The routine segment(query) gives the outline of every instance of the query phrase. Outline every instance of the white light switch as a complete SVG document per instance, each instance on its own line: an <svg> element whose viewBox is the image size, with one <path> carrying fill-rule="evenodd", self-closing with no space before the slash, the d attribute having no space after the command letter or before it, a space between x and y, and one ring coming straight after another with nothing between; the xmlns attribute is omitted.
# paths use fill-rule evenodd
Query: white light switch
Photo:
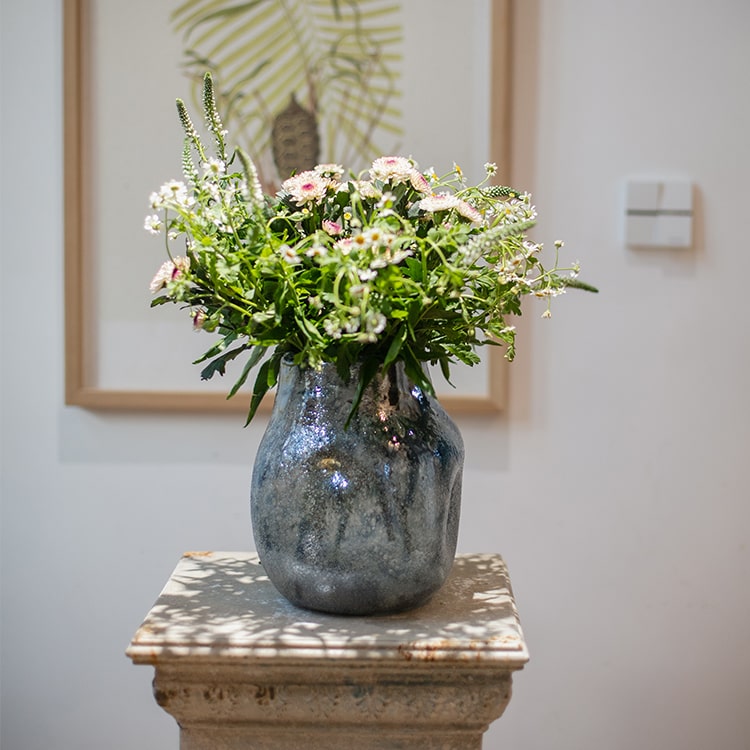
<svg viewBox="0 0 750 750"><path fill-rule="evenodd" d="M692 243L693 187L689 181L663 180L629 180L626 189L625 222L625 241L630 246L653 247L690 247Z"/></svg>

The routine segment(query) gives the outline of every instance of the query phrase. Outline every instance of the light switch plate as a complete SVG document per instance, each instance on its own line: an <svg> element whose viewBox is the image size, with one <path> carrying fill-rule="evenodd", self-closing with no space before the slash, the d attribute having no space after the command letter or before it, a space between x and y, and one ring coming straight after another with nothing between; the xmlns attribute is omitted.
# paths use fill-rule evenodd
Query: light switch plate
<svg viewBox="0 0 750 750"><path fill-rule="evenodd" d="M693 192L692 182L684 180L629 180L626 186L625 209L625 240L627 245L643 247L679 247L686 248L692 246Z"/></svg>

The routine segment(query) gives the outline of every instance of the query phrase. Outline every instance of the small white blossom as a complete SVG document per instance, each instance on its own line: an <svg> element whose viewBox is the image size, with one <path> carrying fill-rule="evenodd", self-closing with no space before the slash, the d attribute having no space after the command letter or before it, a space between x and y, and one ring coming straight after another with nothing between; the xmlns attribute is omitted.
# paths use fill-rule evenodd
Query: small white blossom
<svg viewBox="0 0 750 750"><path fill-rule="evenodd" d="M362 180L354 182L355 190L359 193L362 198L369 200L380 200L383 194L381 192L373 182L369 180Z"/></svg>
<svg viewBox="0 0 750 750"><path fill-rule="evenodd" d="M318 164L313 171L320 176L333 180L339 179L344 173L344 168L337 164L330 163L328 164Z"/></svg>
<svg viewBox="0 0 750 750"><path fill-rule="evenodd" d="M389 262L389 264L396 265L400 263L408 257L412 256L414 253L413 249L406 247L403 247L394 249L388 248L385 254Z"/></svg>
<svg viewBox="0 0 750 750"><path fill-rule="evenodd" d="M542 249L542 245L528 241L529 240L524 240L522 246L525 252L526 257L530 257L539 253Z"/></svg>
<svg viewBox="0 0 750 750"><path fill-rule="evenodd" d="M336 243L336 247L343 256L348 256L351 252L354 246L352 238L343 238Z"/></svg>
<svg viewBox="0 0 750 750"><path fill-rule="evenodd" d="M369 238L366 234L362 233L358 233L351 238L352 243L352 247L361 250L365 249L370 247L371 245Z"/></svg>
<svg viewBox="0 0 750 750"><path fill-rule="evenodd" d="M148 231L153 234L158 235L164 227L163 223L158 215L154 214L146 217L144 224L144 228Z"/></svg>
<svg viewBox="0 0 750 750"><path fill-rule="evenodd" d="M328 317L324 320L323 325L324 330L327 335L335 339L340 339L342 335L342 330L340 322L337 319Z"/></svg>
<svg viewBox="0 0 750 750"><path fill-rule="evenodd" d="M160 194L166 198L173 198L178 194L186 192L187 188L184 182L176 180L170 180L162 185L160 189Z"/></svg>
<svg viewBox="0 0 750 750"><path fill-rule="evenodd" d="M204 175L208 177L217 178L226 173L226 165L222 160L215 158L209 158L208 161L203 163L202 167L204 171Z"/></svg>
<svg viewBox="0 0 750 750"><path fill-rule="evenodd" d="M392 208L395 200L395 196L389 191L385 191L381 196L376 206L380 215L381 216L385 216Z"/></svg>
<svg viewBox="0 0 750 750"><path fill-rule="evenodd" d="M322 258L327 256L328 252L327 246L321 243L316 243L305 251L305 256L312 258Z"/></svg>
<svg viewBox="0 0 750 750"><path fill-rule="evenodd" d="M534 294L536 297L545 298L543 297L551 298L559 296L565 293L565 288L557 288L548 286L541 289L534 290Z"/></svg>
<svg viewBox="0 0 750 750"><path fill-rule="evenodd" d="M371 227L362 233L369 247L376 247L382 244L387 244L386 235L379 227Z"/></svg>
<svg viewBox="0 0 750 750"><path fill-rule="evenodd" d="M302 260L295 249L284 243L279 249L280 254L283 260L290 265L294 265L302 262Z"/></svg>
<svg viewBox="0 0 750 750"><path fill-rule="evenodd" d="M179 208L189 209L195 202L194 198L188 193L187 186L182 181L172 180L161 186L156 202L158 205L154 205L155 201L152 198L152 207L163 207L171 204Z"/></svg>
<svg viewBox="0 0 750 750"><path fill-rule="evenodd" d="M353 316L346 321L344 325L344 330L348 333L355 333L359 330L361 322L359 316Z"/></svg>
<svg viewBox="0 0 750 750"><path fill-rule="evenodd" d="M208 183L205 187L207 192L215 203L222 203L222 193L220 188L218 184L212 183Z"/></svg>
<svg viewBox="0 0 750 750"><path fill-rule="evenodd" d="M387 323L387 318L382 312L371 312L366 316L365 323L366 330L371 333L378 334L384 330Z"/></svg>

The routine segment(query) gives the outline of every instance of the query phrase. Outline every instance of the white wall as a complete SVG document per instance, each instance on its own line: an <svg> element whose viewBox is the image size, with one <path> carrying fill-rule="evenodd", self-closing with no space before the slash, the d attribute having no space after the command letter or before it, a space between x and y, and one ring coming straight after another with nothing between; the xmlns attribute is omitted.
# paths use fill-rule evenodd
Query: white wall
<svg viewBox="0 0 750 750"><path fill-rule="evenodd" d="M515 695L505 716L488 733L485 748L585 750L745 750L750 744L750 502L745 470L750 443L749 346L746 293L750 264L745 227L750 167L748 86L750 6L745 0L524 0L517 5L514 129L515 182L532 190L542 215L538 237L549 242L560 237L603 292L597 297L570 294L556 305L552 321L540 321L534 309L522 320L519 358L512 372L511 411L497 420L462 420L468 451L461 550L503 552L509 564L533 661L515 680ZM57 0L0 0L2 87L2 297L2 712L2 750L123 750L177 747L177 728L150 698L151 669L129 665L123 650L183 550L250 548L246 498L252 457L262 425L243 431L235 417L104 415L63 407L60 10ZM696 181L698 198L696 248L686 251L628 250L620 242L622 180L629 175L684 176ZM450 92L443 92L438 106L450 106Z"/></svg>

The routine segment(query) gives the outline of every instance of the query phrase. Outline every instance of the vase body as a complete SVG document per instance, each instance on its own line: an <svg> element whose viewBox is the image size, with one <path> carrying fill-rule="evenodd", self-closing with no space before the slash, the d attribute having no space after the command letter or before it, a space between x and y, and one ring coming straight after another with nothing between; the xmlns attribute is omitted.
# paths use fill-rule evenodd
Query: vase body
<svg viewBox="0 0 750 750"><path fill-rule="evenodd" d="M252 476L251 513L256 548L267 575L280 593L297 606L339 614L375 614L409 609L425 603L447 578L454 560L459 522L464 444L459 431L440 404L409 381L400 362L369 385L353 418L347 426L357 385L356 367L348 382L340 378L333 364L324 364L321 370L301 369L285 361L281 369L274 408L258 450Z"/></svg>

